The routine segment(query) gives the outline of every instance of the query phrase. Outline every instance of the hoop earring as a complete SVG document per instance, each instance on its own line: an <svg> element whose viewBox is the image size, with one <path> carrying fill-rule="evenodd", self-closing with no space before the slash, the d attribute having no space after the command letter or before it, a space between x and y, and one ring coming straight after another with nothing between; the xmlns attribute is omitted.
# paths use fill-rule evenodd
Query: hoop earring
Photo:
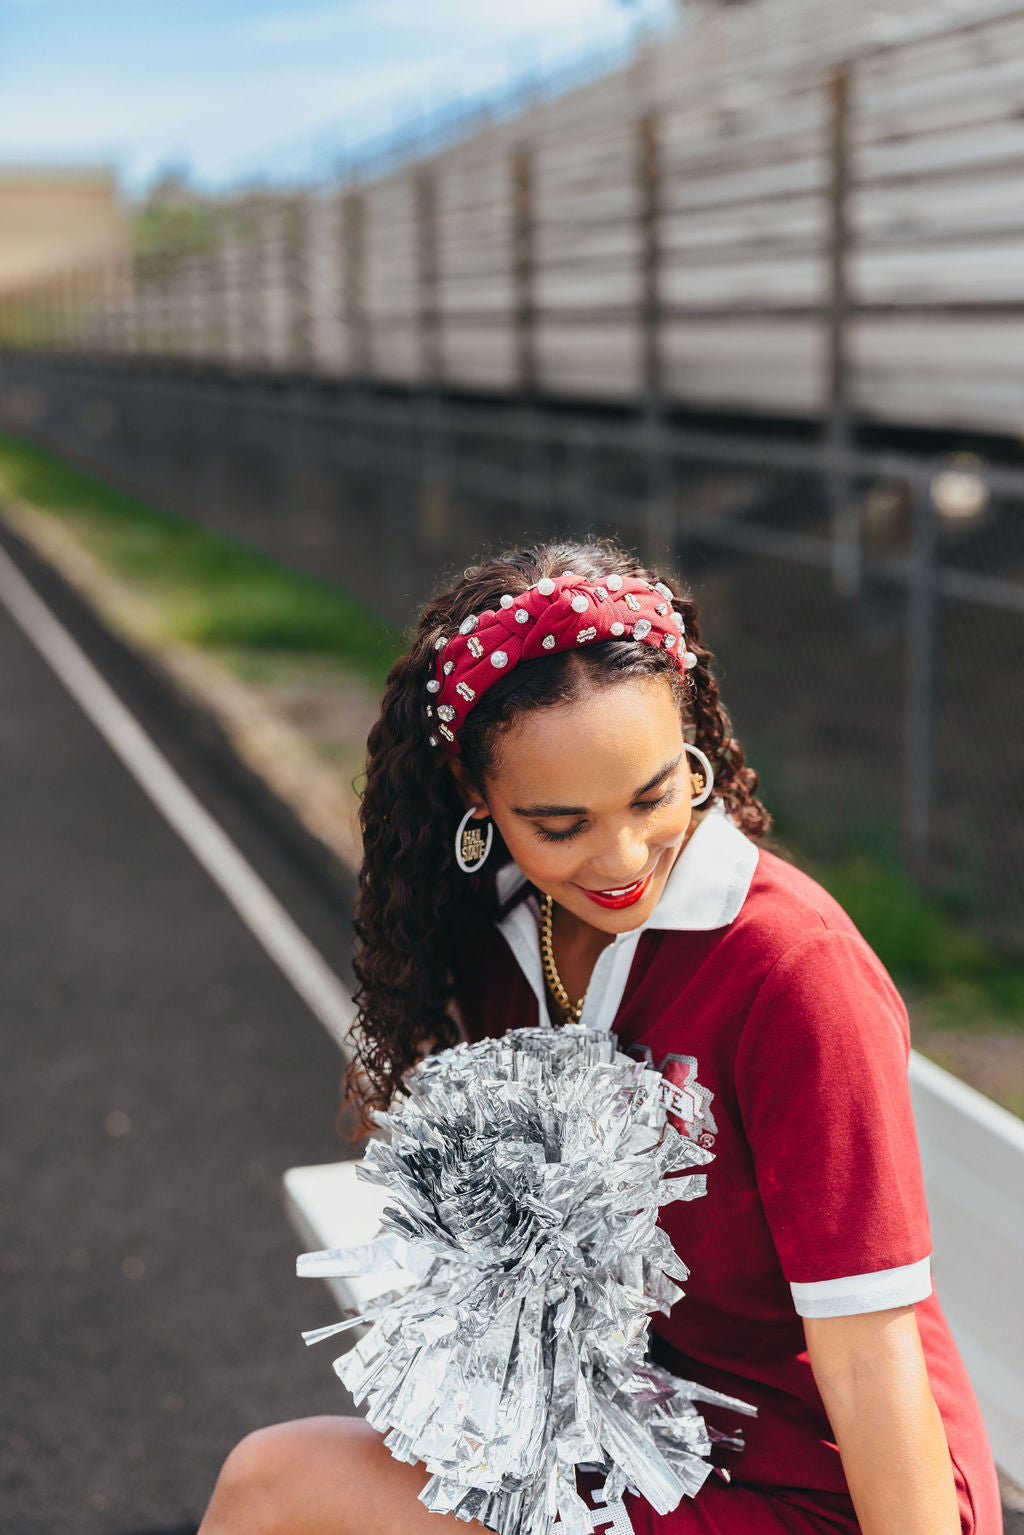
<svg viewBox="0 0 1024 1535"><path fill-rule="evenodd" d="M714 772L709 759L701 749L689 743L684 743L684 750L697 758L703 771L702 787L691 799L691 807L697 807L705 803L711 795L714 785ZM698 774L691 773L691 789Z"/></svg>
<svg viewBox="0 0 1024 1535"><path fill-rule="evenodd" d="M488 821L486 832L486 839L483 831L477 827L469 828L468 823L478 807L472 805L461 820L455 835L455 856L458 866L464 874L471 874L479 871L487 859L493 842L494 826L492 821Z"/></svg>

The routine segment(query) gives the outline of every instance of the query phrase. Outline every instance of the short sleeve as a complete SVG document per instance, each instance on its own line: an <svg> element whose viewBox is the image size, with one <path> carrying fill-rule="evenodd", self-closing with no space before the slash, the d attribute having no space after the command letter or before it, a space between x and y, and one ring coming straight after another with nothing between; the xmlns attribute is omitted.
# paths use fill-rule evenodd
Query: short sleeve
<svg viewBox="0 0 1024 1535"><path fill-rule="evenodd" d="M751 1150L759 1192L785 1278L790 1282L797 1312L806 1317L853 1314L913 1303L930 1294L930 1234L908 1079L909 1031L905 1006L881 963L857 932L823 928L788 948L764 978L749 1013L737 1050L736 1079L739 1106Z"/></svg>

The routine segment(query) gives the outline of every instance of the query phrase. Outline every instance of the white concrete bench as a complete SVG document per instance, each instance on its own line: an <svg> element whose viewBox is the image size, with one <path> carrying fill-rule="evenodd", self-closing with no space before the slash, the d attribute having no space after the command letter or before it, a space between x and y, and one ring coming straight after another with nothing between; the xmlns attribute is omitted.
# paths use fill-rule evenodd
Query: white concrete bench
<svg viewBox="0 0 1024 1535"><path fill-rule="evenodd" d="M911 1085L932 1225L936 1287L979 1398L997 1464L1016 1484L1024 1483L1024 1123L948 1073L914 1053L911 1064ZM284 1176L286 1206L293 1225L308 1250L366 1242L374 1235L384 1199L380 1190L356 1179L354 1162L291 1168ZM394 1283L394 1275L327 1281L342 1307L357 1307Z"/></svg>

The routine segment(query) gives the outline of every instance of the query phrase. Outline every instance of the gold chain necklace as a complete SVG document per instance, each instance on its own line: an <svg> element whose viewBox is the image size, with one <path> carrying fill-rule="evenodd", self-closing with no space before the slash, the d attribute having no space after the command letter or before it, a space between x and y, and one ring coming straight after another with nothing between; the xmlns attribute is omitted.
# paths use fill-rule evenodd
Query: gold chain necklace
<svg viewBox="0 0 1024 1535"><path fill-rule="evenodd" d="M554 958L552 932L553 901L549 894L542 894L541 901L540 946L545 979L558 1005L572 1023L579 1023L586 998L586 990L577 1003L573 1004L560 978Z"/></svg>

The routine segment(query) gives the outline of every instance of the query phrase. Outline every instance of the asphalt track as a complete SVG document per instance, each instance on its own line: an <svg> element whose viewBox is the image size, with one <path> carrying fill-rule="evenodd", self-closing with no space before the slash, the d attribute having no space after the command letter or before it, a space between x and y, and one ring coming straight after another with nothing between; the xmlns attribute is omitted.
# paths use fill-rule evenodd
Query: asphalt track
<svg viewBox="0 0 1024 1535"><path fill-rule="evenodd" d="M337 1317L324 1286L294 1277L296 1240L282 1213L280 1177L289 1165L330 1160L350 1149L334 1132L340 1059L336 1045L19 629L0 607L0 1304L3 1356L0 1396L0 1527L5 1535L174 1535L195 1530L225 1453L249 1429L283 1419L351 1408L330 1367L330 1347L307 1350L298 1334ZM55 583L46 594L171 761L343 980L351 937L343 892L332 893L210 762L120 657Z"/></svg>

